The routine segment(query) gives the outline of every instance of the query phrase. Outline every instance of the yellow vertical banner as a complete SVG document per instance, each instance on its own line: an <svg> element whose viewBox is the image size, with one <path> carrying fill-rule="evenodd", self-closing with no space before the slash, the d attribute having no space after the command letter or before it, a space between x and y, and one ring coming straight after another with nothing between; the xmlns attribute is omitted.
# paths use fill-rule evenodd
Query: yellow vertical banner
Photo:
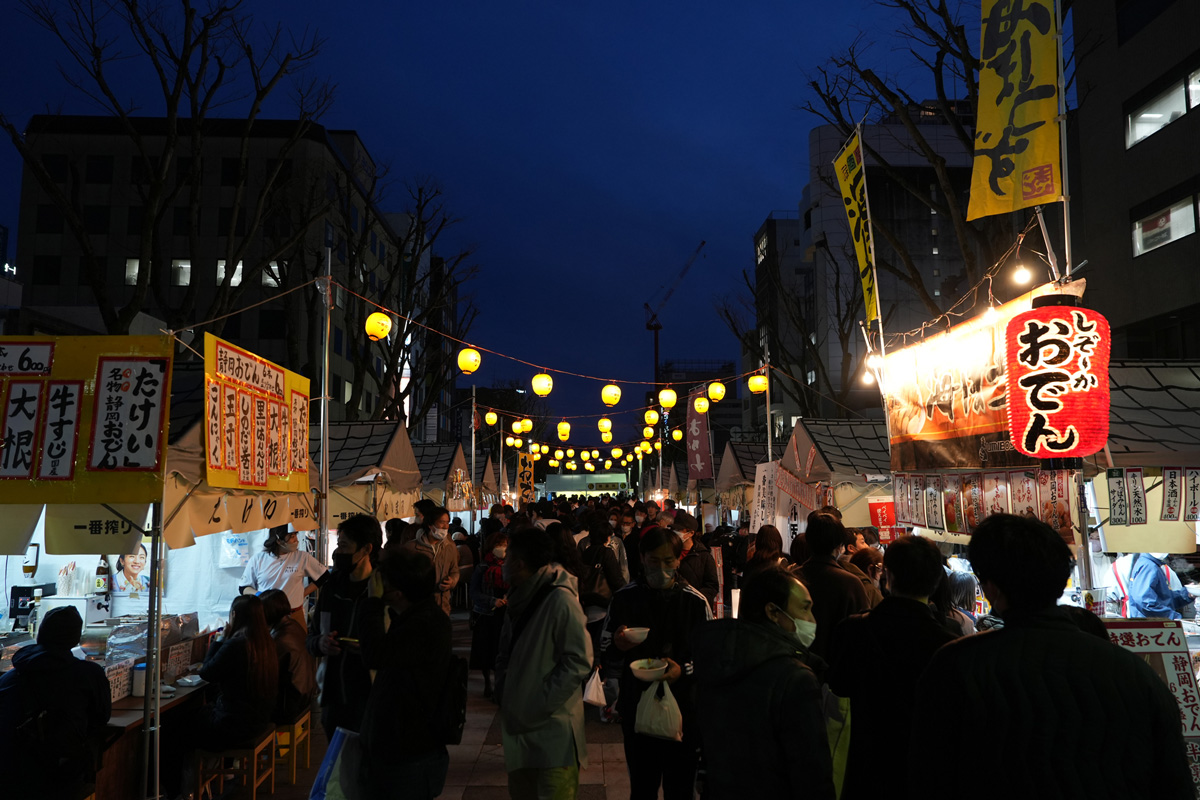
<svg viewBox="0 0 1200 800"><path fill-rule="evenodd" d="M532 454L524 453L519 453L518 473L517 477L518 489L522 510L524 510L527 504L532 504L535 498L534 481L534 460Z"/></svg>
<svg viewBox="0 0 1200 800"><path fill-rule="evenodd" d="M208 484L214 487L271 491L308 492L309 380L239 347L205 333L205 443Z"/></svg>
<svg viewBox="0 0 1200 800"><path fill-rule="evenodd" d="M854 244L860 278L863 286L865 312L868 325L877 319L879 309L875 276L874 253L871 236L865 172L861 147L860 135L857 130L834 159L834 165Z"/></svg>
<svg viewBox="0 0 1200 800"><path fill-rule="evenodd" d="M978 98L974 158L968 220L1057 201L1062 195L1059 129L1055 122L1059 112L1057 30L1053 0L983 0Z"/></svg>

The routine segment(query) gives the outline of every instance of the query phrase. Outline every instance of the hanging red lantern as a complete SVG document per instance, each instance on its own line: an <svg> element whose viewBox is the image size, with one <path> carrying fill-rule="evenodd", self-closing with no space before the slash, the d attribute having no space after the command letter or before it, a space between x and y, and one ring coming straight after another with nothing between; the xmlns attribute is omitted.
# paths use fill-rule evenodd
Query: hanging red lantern
<svg viewBox="0 0 1200 800"><path fill-rule="evenodd" d="M1108 371L1111 345L1110 329L1107 320L1096 311L1072 306L1047 305L1017 314L1007 323L1005 335L1006 389L1010 439L1018 452L1037 458L1066 458L1092 455L1104 447L1108 436L1110 396Z"/></svg>

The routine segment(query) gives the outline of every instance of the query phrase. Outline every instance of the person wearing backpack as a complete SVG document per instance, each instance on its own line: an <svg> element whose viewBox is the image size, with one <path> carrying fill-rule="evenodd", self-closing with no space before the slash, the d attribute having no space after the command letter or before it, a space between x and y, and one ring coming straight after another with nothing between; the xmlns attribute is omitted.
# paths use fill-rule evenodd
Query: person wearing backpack
<svg viewBox="0 0 1200 800"><path fill-rule="evenodd" d="M100 664L76 659L71 650L80 643L83 622L75 606L63 606L50 609L37 630L37 643L20 648L12 658L13 668L0 677L0 752L11 769L5 769L3 796L14 798L46 798L50 800L75 800L88 794L87 788L94 782L106 726L111 712L109 682Z"/></svg>
<svg viewBox="0 0 1200 800"><path fill-rule="evenodd" d="M367 796L381 800L431 800L442 792L450 761L446 745L450 732L442 729L446 713L442 706L453 693L447 691L452 675L451 622L436 599L437 579L432 559L419 551L405 548L386 550L379 566L383 584L383 597L363 600L360 645L366 665L376 672L364 714L361 733ZM391 620L385 632L385 617Z"/></svg>

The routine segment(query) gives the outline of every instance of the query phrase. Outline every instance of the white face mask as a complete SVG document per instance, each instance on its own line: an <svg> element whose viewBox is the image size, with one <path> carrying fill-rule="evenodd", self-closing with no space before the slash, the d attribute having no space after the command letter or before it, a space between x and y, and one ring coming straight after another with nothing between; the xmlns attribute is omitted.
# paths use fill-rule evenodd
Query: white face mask
<svg viewBox="0 0 1200 800"><path fill-rule="evenodd" d="M794 628L793 635L802 648L806 649L810 647L815 638L817 627L816 623L812 621L794 618L787 614L787 612L780 609L781 613L793 622Z"/></svg>
<svg viewBox="0 0 1200 800"><path fill-rule="evenodd" d="M503 546L498 546L493 549L492 554L498 559L504 559L506 555L507 548Z"/></svg>
<svg viewBox="0 0 1200 800"><path fill-rule="evenodd" d="M690 531L675 531L680 538L686 550L689 546L693 538L694 533Z"/></svg>
<svg viewBox="0 0 1200 800"><path fill-rule="evenodd" d="M448 528L431 528L429 532L432 538L437 541L444 540L448 532Z"/></svg>
<svg viewBox="0 0 1200 800"><path fill-rule="evenodd" d="M298 540L289 540L280 542L280 547L283 552L288 553L297 551L299 546Z"/></svg>
<svg viewBox="0 0 1200 800"><path fill-rule="evenodd" d="M658 589L666 589L673 585L676 573L676 569L672 568L660 568L655 570L647 569L645 575L647 583L651 588Z"/></svg>
<svg viewBox="0 0 1200 800"><path fill-rule="evenodd" d="M610 519L609 522L610 528L616 529L617 525L617 521L614 519Z"/></svg>
<svg viewBox="0 0 1200 800"><path fill-rule="evenodd" d="M645 520L645 515L636 515L635 518L636 523L639 525L643 524Z"/></svg>

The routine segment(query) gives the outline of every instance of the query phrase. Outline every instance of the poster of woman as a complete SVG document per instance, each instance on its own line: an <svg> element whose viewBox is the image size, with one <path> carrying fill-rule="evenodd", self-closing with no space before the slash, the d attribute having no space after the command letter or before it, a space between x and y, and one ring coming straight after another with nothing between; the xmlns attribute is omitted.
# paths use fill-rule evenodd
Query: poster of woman
<svg viewBox="0 0 1200 800"><path fill-rule="evenodd" d="M131 554L109 556L112 575L112 595L125 596L149 592L150 587L149 572L149 538L145 538Z"/></svg>

